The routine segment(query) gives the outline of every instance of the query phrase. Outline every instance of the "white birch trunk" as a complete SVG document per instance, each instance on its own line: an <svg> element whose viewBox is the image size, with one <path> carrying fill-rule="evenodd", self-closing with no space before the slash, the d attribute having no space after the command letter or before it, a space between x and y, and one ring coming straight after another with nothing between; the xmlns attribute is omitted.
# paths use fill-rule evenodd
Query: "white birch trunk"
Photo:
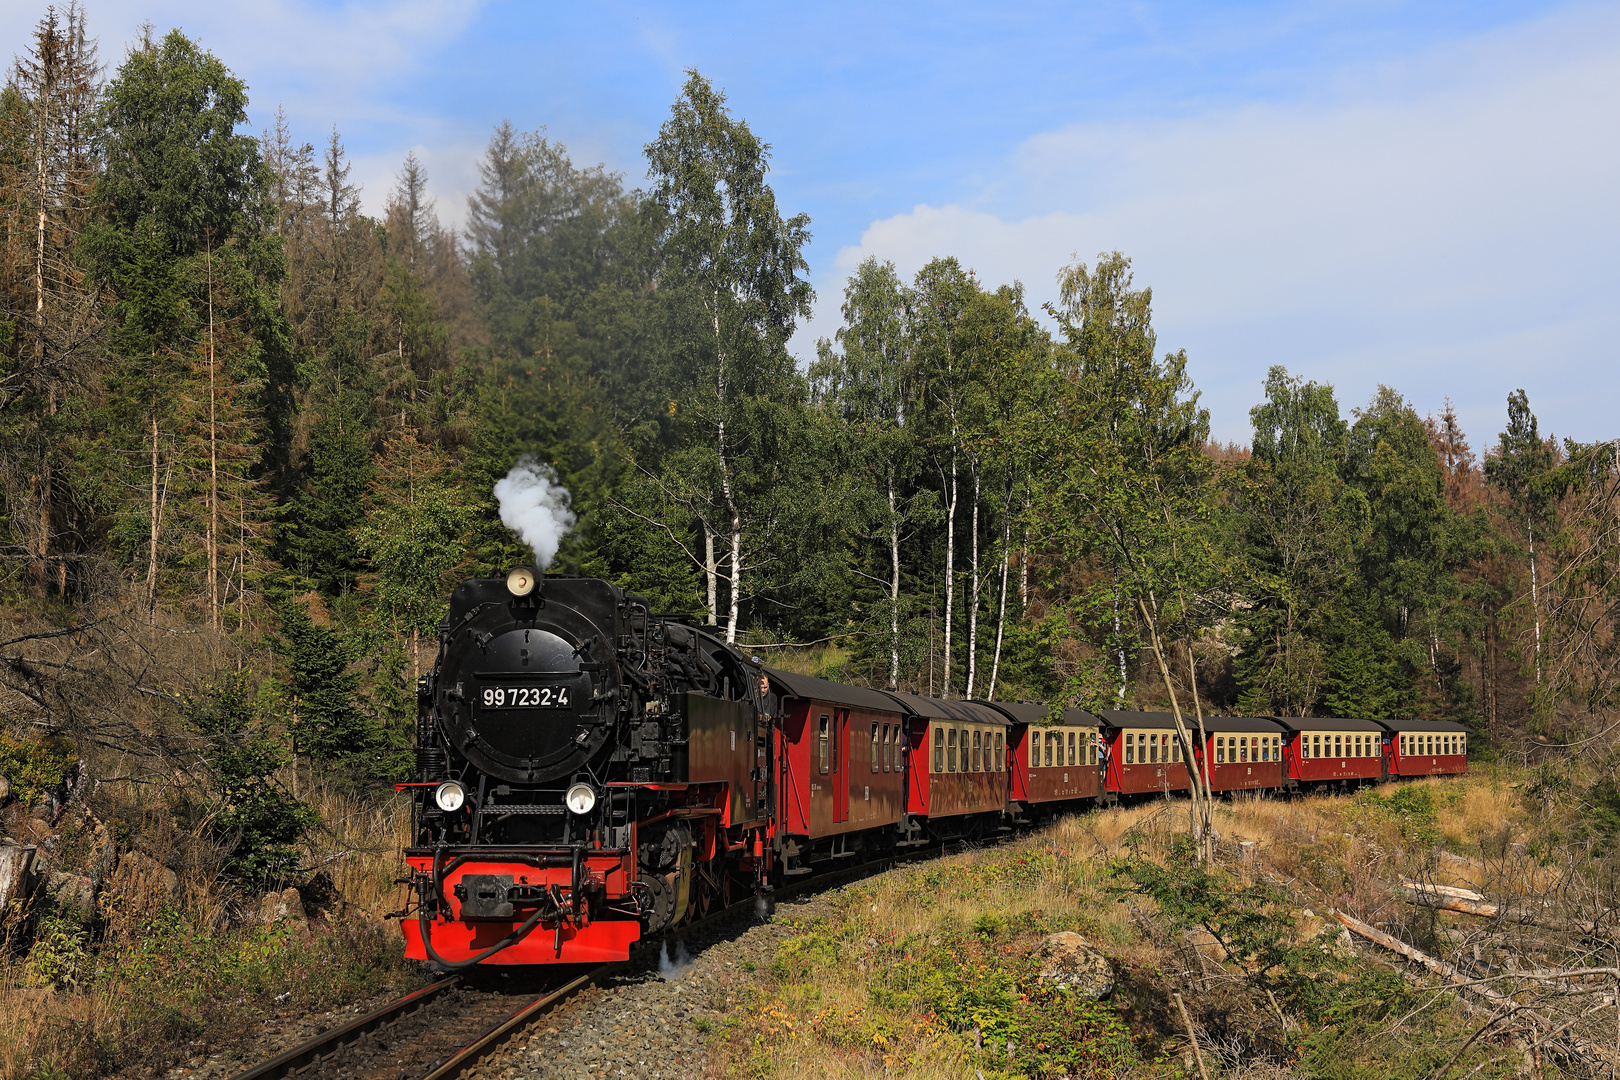
<svg viewBox="0 0 1620 1080"><path fill-rule="evenodd" d="M891 647L889 689L898 690L899 660L899 602L901 578L900 523L896 507L895 477L891 471L888 477L888 487L891 563Z"/></svg>
<svg viewBox="0 0 1620 1080"><path fill-rule="evenodd" d="M955 517L958 500L958 464L956 454L953 446L950 492L947 521L947 545L945 571L944 651L941 693L941 698L949 698L951 686L953 609L954 593L954 537Z"/></svg>
<svg viewBox="0 0 1620 1080"><path fill-rule="evenodd" d="M1003 647L1008 588L1008 566L1011 557L1010 542L1010 488L1009 496L1004 507L1004 525L999 606L993 664L988 689L987 698L994 700L995 691L999 675L999 663Z"/></svg>
<svg viewBox="0 0 1620 1080"><path fill-rule="evenodd" d="M715 547L715 534L706 521L703 524L705 552L705 570L707 590L706 624L718 625L718 590L717 585L718 571Z"/></svg>
<svg viewBox="0 0 1620 1080"><path fill-rule="evenodd" d="M729 597L730 597L726 641L734 644L736 640L740 610L740 602L743 580L743 536L740 517L733 506L731 517L730 555L731 569Z"/></svg>
<svg viewBox="0 0 1620 1080"><path fill-rule="evenodd" d="M1542 635L1539 602L1538 569L1534 543L1533 524L1527 519L1527 529L1532 587L1532 604L1534 631L1534 671L1535 681L1539 686L1541 679L1541 641Z"/></svg>
<svg viewBox="0 0 1620 1080"><path fill-rule="evenodd" d="M973 489L970 568L971 572L970 607L968 633L967 677L965 697L971 700L976 682L978 613L980 593L979 560L980 555L979 530L981 486L980 463L976 456L973 460Z"/></svg>

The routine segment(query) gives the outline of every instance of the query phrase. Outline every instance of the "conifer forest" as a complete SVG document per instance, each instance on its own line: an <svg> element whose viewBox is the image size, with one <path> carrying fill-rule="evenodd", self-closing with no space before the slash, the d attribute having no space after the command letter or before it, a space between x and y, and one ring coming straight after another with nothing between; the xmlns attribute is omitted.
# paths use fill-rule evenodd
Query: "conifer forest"
<svg viewBox="0 0 1620 1080"><path fill-rule="evenodd" d="M1061 273L1054 304L1032 305L1021 282L986 281L946 250L911 277L870 258L842 284L840 329L803 358L788 348L815 301L805 251L815 224L773 193L771 142L713 82L691 70L634 177L574 159L558 141L502 123L489 134L462 228L447 227L415 155L401 161L380 217L365 213L339 128L303 132L255 101L220 58L180 31L150 29L121 57L99 53L92 12L73 4L43 12L0 97L0 781L17 811L2 830L27 839L22 809L77 783L110 843L193 873L221 909L335 868L411 772L417 678L434 663L438 624L455 583L550 557L550 572L607 578L662 611L687 613L770 663L873 687L1094 709L1179 707L1223 714L1451 719L1468 725L1476 758L1528 765L1585 756L1579 795L1620 815L1607 738L1620 708L1620 442L1559 441L1522 391L1505 385L1499 430L1463 432L1450 406L1412 403L1394 386L1358 402L1276 366L1254 393L1251 445L1214 442L1187 353L1155 336L1152 291L1120 251L1076 260ZM548 495L554 534L545 546L504 522L495 487L517 467Z"/></svg>

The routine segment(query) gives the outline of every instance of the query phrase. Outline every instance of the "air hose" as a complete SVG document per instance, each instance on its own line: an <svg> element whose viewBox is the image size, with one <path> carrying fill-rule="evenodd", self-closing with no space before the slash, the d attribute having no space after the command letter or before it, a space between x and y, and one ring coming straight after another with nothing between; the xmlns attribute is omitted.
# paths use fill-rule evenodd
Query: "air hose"
<svg viewBox="0 0 1620 1080"><path fill-rule="evenodd" d="M440 956L431 942L431 936L427 890L431 889L432 896L438 905L445 905L440 868L445 846L441 842L434 851L430 881L418 883L418 925L425 951L432 961L448 971L457 971L472 967L523 939L539 922L545 910L542 905L527 920L499 942L466 960L460 961L449 961Z"/></svg>
<svg viewBox="0 0 1620 1080"><path fill-rule="evenodd" d="M462 970L473 966L520 941L537 925L545 911L543 907L537 909L528 919L502 940L470 958L462 961L448 961L438 954L431 941L430 921L427 910L427 898L419 886L418 924L423 944L429 958L436 964L448 971Z"/></svg>

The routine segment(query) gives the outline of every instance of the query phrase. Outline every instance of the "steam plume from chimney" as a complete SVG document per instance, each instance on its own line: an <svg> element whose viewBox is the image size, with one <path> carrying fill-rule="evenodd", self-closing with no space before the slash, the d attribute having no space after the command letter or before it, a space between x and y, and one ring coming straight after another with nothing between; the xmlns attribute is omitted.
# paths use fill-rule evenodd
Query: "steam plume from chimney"
<svg viewBox="0 0 1620 1080"><path fill-rule="evenodd" d="M563 538L578 520L569 507L570 494L559 482L554 470L531 455L523 455L504 478L495 484L493 491L499 503L501 521L534 550L537 569L544 571L554 558Z"/></svg>

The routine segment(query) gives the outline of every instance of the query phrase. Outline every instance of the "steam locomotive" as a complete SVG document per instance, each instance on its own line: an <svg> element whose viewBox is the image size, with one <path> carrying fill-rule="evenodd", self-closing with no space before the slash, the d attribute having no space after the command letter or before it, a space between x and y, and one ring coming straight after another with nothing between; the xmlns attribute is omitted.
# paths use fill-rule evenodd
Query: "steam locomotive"
<svg viewBox="0 0 1620 1080"><path fill-rule="evenodd" d="M1045 705L945 700L854 687L770 668L681 617L654 614L644 601L601 579L549 576L521 566L503 578L467 580L455 590L440 630L437 664L419 681L416 778L398 786L413 796L413 845L405 850L412 896L401 918L407 955L449 971L483 965L563 964L624 959L633 944L802 874L949 839L983 838L1089 804L1186 789L1190 759L1216 790L1295 790L1466 770L1466 734L1458 724L1286 718L1206 718L1202 737L1183 748L1166 714L1067 710L1054 717Z"/></svg>

